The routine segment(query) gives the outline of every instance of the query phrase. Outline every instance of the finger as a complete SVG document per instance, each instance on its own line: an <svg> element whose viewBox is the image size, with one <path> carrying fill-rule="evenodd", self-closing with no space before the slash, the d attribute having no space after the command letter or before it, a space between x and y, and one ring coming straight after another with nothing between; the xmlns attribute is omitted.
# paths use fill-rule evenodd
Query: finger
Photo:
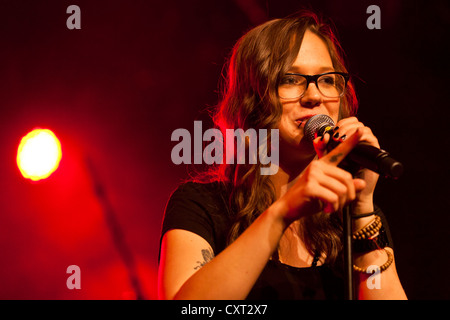
<svg viewBox="0 0 450 320"><path fill-rule="evenodd" d="M360 129L358 128L355 133L348 137L343 142L330 152L321 159L321 161L325 161L336 166L342 161L359 142L362 134Z"/></svg>
<svg viewBox="0 0 450 320"><path fill-rule="evenodd" d="M334 209L336 208L330 203L326 202L324 205L323 212L329 214L330 214L337 211L338 209L339 208Z"/></svg>
<svg viewBox="0 0 450 320"><path fill-rule="evenodd" d="M339 198L339 204L341 208L346 204L356 199L356 193L358 192L355 187L354 179L350 173L342 169L331 166L327 166L323 171L325 179L320 179L319 183L323 186L329 189L333 192L336 193ZM358 187L361 185L357 184L356 186Z"/></svg>
<svg viewBox="0 0 450 320"><path fill-rule="evenodd" d="M321 210L325 213L332 213L338 210L339 210L339 202L338 204L339 199L337 195L333 192L327 188L319 185L316 190L317 190L317 198L319 202L320 204L321 202Z"/></svg>
<svg viewBox="0 0 450 320"><path fill-rule="evenodd" d="M327 145L330 139L330 135L327 131L322 137L317 137L317 138L313 140L313 144L317 155L318 155L319 159L323 157L326 153L327 149Z"/></svg>
<svg viewBox="0 0 450 320"><path fill-rule="evenodd" d="M320 184L324 191L330 192L326 198L327 200L323 201L323 212L327 213L331 213L340 209L344 208L344 206L355 200L358 193L359 193L365 188L366 184L365 180L357 179L352 179L350 187L336 180L332 182L330 178L327 183Z"/></svg>
<svg viewBox="0 0 450 320"><path fill-rule="evenodd" d="M326 188L336 194L339 199L339 204L342 208L344 204L345 204L355 199L357 190L356 190L352 175L348 172L342 169L326 163L318 161L314 162L317 164L315 172L315 179L319 185Z"/></svg>
<svg viewBox="0 0 450 320"><path fill-rule="evenodd" d="M339 140L343 141L346 137L351 135L355 133L353 132L356 132L357 128L362 128L359 130L363 130L364 129L364 125L361 123L352 123L352 124L341 126L343 127L338 127L338 130L335 130L335 134L333 135L333 139L337 141ZM359 139L362 140L362 139L363 138Z"/></svg>
<svg viewBox="0 0 450 320"><path fill-rule="evenodd" d="M322 181L321 186L325 188L335 194L337 198L336 202L331 204L339 207L337 208L342 208L345 204L355 199L356 194L353 183L351 183L351 187L344 183L338 180L329 178L324 181Z"/></svg>
<svg viewBox="0 0 450 320"><path fill-rule="evenodd" d="M328 185L320 183L315 186L313 194L312 193L311 197L317 199L318 208L314 209L326 213L332 213L337 211L341 209L351 201L353 201L349 197L346 201L342 201L340 197L337 192L331 189L336 189L336 187L332 188ZM355 192L360 192L366 185L365 181L360 179L355 179L351 182L353 182Z"/></svg>
<svg viewBox="0 0 450 320"><path fill-rule="evenodd" d="M347 125L357 123L362 123L357 119L359 118L353 117L349 117L339 120L336 124L336 126L342 127Z"/></svg>
<svg viewBox="0 0 450 320"><path fill-rule="evenodd" d="M356 118L352 117L353 118L348 118L344 119L339 122L339 129L336 133L339 137L333 137L335 141L344 137L349 136L355 132L357 128L361 128L359 129L362 130L362 135L359 141L364 141L378 148L380 147L377 139L370 128L371 127L364 126L364 124L358 121Z"/></svg>

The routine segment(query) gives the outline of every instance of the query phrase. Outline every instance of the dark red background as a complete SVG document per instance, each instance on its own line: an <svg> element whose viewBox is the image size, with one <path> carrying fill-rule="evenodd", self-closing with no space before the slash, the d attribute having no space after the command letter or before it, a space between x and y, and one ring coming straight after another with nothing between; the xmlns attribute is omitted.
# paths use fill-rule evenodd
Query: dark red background
<svg viewBox="0 0 450 320"><path fill-rule="evenodd" d="M41 1L3 0L0 6L0 299L127 299L136 297L125 264L115 246L101 205L94 191L92 176L87 168L86 159L92 161L134 261L144 298L155 299L160 226L167 197L180 181L187 177L187 168L172 164L170 153L175 143L169 139L176 128L185 128L192 132L194 120L203 120L204 131L210 124L205 108L217 102L217 88L222 66L233 44L245 30L270 18L282 17L304 7L321 12L335 22L353 74L361 103L360 119L372 128L384 148L405 164L405 175L398 181L380 181L376 199L388 217L394 237L398 269L408 296L417 299L448 299L450 282L445 273L448 263L449 189L446 183L449 173L446 157L448 110L448 93L450 5L445 1L310 1L205 1ZM37 126L52 129L62 142L63 157L59 168L48 180L32 183L22 178L15 163L16 150L21 137ZM381 7L382 30L367 30L367 8L371 3ZM81 30L68 30L66 8L75 3L81 8ZM66 268L73 263L81 268L81 290L68 290Z"/></svg>

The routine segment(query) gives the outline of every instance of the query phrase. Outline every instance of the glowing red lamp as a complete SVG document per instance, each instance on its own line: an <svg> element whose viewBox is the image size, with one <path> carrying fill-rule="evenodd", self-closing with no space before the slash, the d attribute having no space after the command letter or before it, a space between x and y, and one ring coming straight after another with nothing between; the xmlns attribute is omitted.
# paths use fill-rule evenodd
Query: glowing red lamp
<svg viewBox="0 0 450 320"><path fill-rule="evenodd" d="M62 155L60 142L53 132L47 129L35 129L23 137L19 145L17 156L17 164L20 171L24 177L36 181L47 178L58 168Z"/></svg>

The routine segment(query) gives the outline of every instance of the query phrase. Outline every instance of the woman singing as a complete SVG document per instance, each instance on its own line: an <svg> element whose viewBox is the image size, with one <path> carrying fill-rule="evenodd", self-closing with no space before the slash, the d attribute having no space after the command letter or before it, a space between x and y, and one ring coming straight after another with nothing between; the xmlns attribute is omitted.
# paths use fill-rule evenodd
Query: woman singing
<svg viewBox="0 0 450 320"><path fill-rule="evenodd" d="M249 164L224 163L210 168L208 172L179 186L168 201L163 224L160 252L159 297L164 299L344 299L342 255L342 208L350 205L355 249L353 260L356 285L356 296L360 299L406 299L405 294L396 271L391 238L385 217L379 208L374 207L373 196L378 177L373 171L362 169L355 176L337 166L356 144L362 141L379 148L379 144L372 131L356 118L357 102L352 82L347 73L340 47L331 29L310 12L302 12L286 18L269 21L247 32L236 44L229 59L223 96L214 116L215 123L224 133L226 129L279 129L279 161L276 174L262 176L260 168L265 164ZM333 134L316 138L313 143L304 137L304 126L308 119L317 114L324 114L332 118L336 124ZM374 265L380 267L380 282L377 287L369 286L367 268ZM328 153L326 147L331 138L342 143Z"/></svg>

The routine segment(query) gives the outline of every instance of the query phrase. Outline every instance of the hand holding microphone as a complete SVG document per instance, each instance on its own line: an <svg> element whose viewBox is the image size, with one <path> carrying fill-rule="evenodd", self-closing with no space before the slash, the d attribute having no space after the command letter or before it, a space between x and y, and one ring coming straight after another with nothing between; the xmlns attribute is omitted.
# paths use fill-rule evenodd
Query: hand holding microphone
<svg viewBox="0 0 450 320"><path fill-rule="evenodd" d="M373 192L378 178L378 174L369 170L363 170L359 172L368 171L362 176L354 176L342 167L343 162L357 160L356 166L359 170L362 167L367 168L363 164L367 162L371 168L377 169L379 160L376 155L382 160L388 157L388 163L394 162L394 167L390 166L391 170L386 172L380 170L382 174L396 177L400 175L401 164L393 159L384 151L377 148L378 144L376 139L367 128L354 117L341 120L339 131L348 136L343 143L342 140L326 139L319 143L314 139L327 133L336 133L333 119L325 115L316 115L309 119L305 126L305 139L315 140L316 152L320 152L319 148L326 143L327 153L312 161L300 175L294 185L279 200L286 212L285 217L287 224L303 216L322 211L328 213L337 211L352 202L354 214L373 212ZM364 152L366 148L370 150L361 161L359 154ZM357 148L363 148L355 155L350 156ZM369 142L373 145L364 144L362 140ZM384 170L385 166L380 167Z"/></svg>
<svg viewBox="0 0 450 320"><path fill-rule="evenodd" d="M277 200L284 212L284 219L287 226L294 221L302 217L320 212L331 213L341 210L347 205L357 199L367 185L364 179L355 178L348 172L338 167L342 161L360 141L362 135L362 131L356 131L354 135L349 136L344 142L319 159L312 161L302 172L297 178L295 182L280 199Z"/></svg>
<svg viewBox="0 0 450 320"><path fill-rule="evenodd" d="M369 169L386 177L397 178L403 173L403 165L391 157L389 153L376 147L363 142L360 142L346 157L345 161L353 167L360 167ZM308 120L304 128L304 133L306 138L312 141L319 136L323 136L327 133L334 134L335 130L335 123L328 115L320 114L312 117ZM327 145L327 150L329 151L335 148L341 142L338 140L330 139Z"/></svg>

